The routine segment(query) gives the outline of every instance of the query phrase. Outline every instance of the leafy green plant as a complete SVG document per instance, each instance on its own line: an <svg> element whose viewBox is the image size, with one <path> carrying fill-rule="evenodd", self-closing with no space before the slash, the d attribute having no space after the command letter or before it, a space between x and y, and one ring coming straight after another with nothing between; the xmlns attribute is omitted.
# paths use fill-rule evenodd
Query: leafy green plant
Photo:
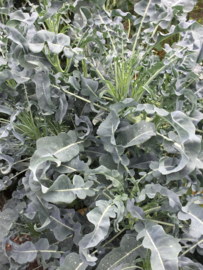
<svg viewBox="0 0 203 270"><path fill-rule="evenodd" d="M6 7L7 17L0 24L1 29L0 116L0 191L15 186L12 197L4 206L0 214L0 260L3 270L13 269L17 270L29 268L34 261L43 269L70 270L119 270L129 269L158 270L180 270L193 269L202 270L203 266L195 254L202 254L203 201L202 194L203 189L202 122L202 97L203 93L202 72L202 26L193 21L186 21L187 13L193 9L196 1L184 1L142 0L134 4L135 15L115 8L110 13L104 1L54 1L44 0L35 5L27 1L22 9L16 10L11 6ZM162 61L154 50L165 50ZM177 37L172 44L166 44L169 37ZM122 25L127 21L130 27L127 32ZM5 9L0 9L1 14L5 14Z"/></svg>

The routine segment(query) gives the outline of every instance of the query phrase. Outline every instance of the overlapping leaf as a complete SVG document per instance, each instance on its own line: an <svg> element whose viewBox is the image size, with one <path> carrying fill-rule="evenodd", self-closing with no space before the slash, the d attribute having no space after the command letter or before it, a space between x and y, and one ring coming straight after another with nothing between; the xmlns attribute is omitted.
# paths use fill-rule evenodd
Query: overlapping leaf
<svg viewBox="0 0 203 270"><path fill-rule="evenodd" d="M137 239L144 237L143 244L142 242L143 246L144 247L151 250L151 264L152 270L169 270L171 269L178 270L178 257L180 250L181 252L181 247L179 243L178 244L178 239L173 238L171 235L167 235L164 231L162 227L160 225L156 225L149 223L147 223L145 229L138 233Z"/></svg>
<svg viewBox="0 0 203 270"><path fill-rule="evenodd" d="M162 207L163 210L168 210L177 212L178 211L181 209L181 204L178 195L172 191L167 188L162 186L158 184L148 184L150 185L145 185L145 187L137 198L137 202L144 200L146 195L150 198L154 198L158 192L161 196L165 196L168 198L169 202L168 204L163 204Z"/></svg>
<svg viewBox="0 0 203 270"><path fill-rule="evenodd" d="M198 238L202 235L203 217L203 210L201 206L197 204L190 204L186 211L183 211L179 212L178 217L181 220L186 220L191 219L191 225L189 225L189 234L192 236L196 238Z"/></svg>
<svg viewBox="0 0 203 270"><path fill-rule="evenodd" d="M146 122L144 121L140 121L140 122L135 124L131 126L126 126L128 127L119 130L117 140L118 144L120 144L124 146L125 148L128 147L136 145L139 145L143 143L152 137L156 135L155 128L155 126L151 123Z"/></svg>
<svg viewBox="0 0 203 270"><path fill-rule="evenodd" d="M145 255L145 251L142 245L139 241L136 241L136 236L132 234L128 234L124 235L120 243L120 247L116 248L115 248L104 257L101 261L96 269L97 270L108 270L125 269L125 267L123 268L118 266L125 265L128 263L132 263L127 267L131 267L126 269L134 269L133 262L138 256L144 257Z"/></svg>
<svg viewBox="0 0 203 270"><path fill-rule="evenodd" d="M50 114L54 111L53 110L55 107L51 100L50 86L50 82L48 74L41 72L40 72L36 74L35 75L32 80L36 85L36 94L38 99L38 103L40 107L43 111L45 111Z"/></svg>
<svg viewBox="0 0 203 270"><path fill-rule="evenodd" d="M9 253L9 257L13 258L17 263L24 264L28 262L31 262L35 260L38 252L42 254L43 259L47 260L51 257L52 253L57 253L57 246L54 246L50 247L49 244L48 240L46 239L41 238L37 243L33 244L32 242L28 241L20 245L17 244L17 243L9 241L9 242L11 245L11 251L7 252Z"/></svg>
<svg viewBox="0 0 203 270"><path fill-rule="evenodd" d="M72 235L76 232L75 240L76 239L77 240L80 236L80 229L81 227L79 223L78 224L73 222L72 220L75 211L70 210L68 213L67 217L61 218L61 214L60 210L56 206L52 205L49 204L42 199L38 197L35 198L28 206L28 207L25 212L25 216L31 219L33 219L36 214L38 214L41 225L40 227L39 227L35 225L35 229L38 233L47 229L53 231L55 238L59 241L63 241L67 236Z"/></svg>
<svg viewBox="0 0 203 270"><path fill-rule="evenodd" d="M98 168L86 171L85 175L98 175L100 174L105 176L108 180L112 181L112 185L115 187L121 187L123 182L123 178L121 174L116 170L111 170L103 166L102 166L98 167Z"/></svg>
<svg viewBox="0 0 203 270"><path fill-rule="evenodd" d="M38 53L42 51L45 45L45 43L47 43L50 51L51 53L58 54L62 51L64 47L69 47L70 45L70 37L62 33L60 33L56 35L52 32L46 31L47 30L42 30L40 31L39 31L34 35L29 43L29 49L34 53Z"/></svg>
<svg viewBox="0 0 203 270"><path fill-rule="evenodd" d="M59 165L63 162L68 162L78 155L80 151L79 145L81 142L77 143L77 139L76 134L72 131L67 132L69 133L61 133L57 136L53 137L46 137L42 138L37 141L37 149L31 160L30 167L34 174L34 178L35 180L39 180L37 176L37 171L41 164L49 160L55 162Z"/></svg>
<svg viewBox="0 0 203 270"><path fill-rule="evenodd" d="M75 175L73 179L73 185L71 182L69 178L65 175L60 175L55 181L52 186L48 188L42 187L42 192L44 193L41 197L47 201L54 203L65 203L69 204L73 202L77 197L83 200L84 199L88 196L93 196L95 193L91 187L93 185L93 181L89 181L85 182L84 181L81 176Z"/></svg>
<svg viewBox="0 0 203 270"><path fill-rule="evenodd" d="M115 218L116 215L115 210L115 206L109 201L100 200L96 202L96 208L95 208L87 214L87 217L90 222L94 224L95 227L93 232L89 233L90 234L85 235L79 243L80 254L83 261L88 263L90 265L95 265L96 257L89 254L89 250L97 245L107 236L110 225L110 218Z"/></svg>

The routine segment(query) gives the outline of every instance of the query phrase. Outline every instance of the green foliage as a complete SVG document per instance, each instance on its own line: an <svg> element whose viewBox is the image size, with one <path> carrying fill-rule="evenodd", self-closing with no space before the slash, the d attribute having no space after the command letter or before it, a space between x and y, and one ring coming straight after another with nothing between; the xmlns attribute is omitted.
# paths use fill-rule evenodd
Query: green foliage
<svg viewBox="0 0 203 270"><path fill-rule="evenodd" d="M203 188L202 98L203 94L202 72L203 49L203 27L195 21L186 21L187 13L193 9L196 1L173 1L151 0L129 1L123 7L121 1L58 1L40 0L37 6L27 1L23 8L16 10L10 1L0 8L1 20L0 55L0 191L15 186L12 197L4 206L0 215L0 260L2 269L19 270L29 268L31 263L35 262L44 269L61 270L122 270L126 269L163 270L203 269L203 265L196 261L195 253L203 254L203 200L202 196ZM163 50L164 54L160 58L156 52ZM124 29L123 22L128 22L128 30Z"/></svg>

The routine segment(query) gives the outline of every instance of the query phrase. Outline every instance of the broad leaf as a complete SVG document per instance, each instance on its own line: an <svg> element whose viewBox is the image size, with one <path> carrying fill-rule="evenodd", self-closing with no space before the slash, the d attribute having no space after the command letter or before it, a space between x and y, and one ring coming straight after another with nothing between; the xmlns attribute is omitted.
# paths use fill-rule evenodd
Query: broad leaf
<svg viewBox="0 0 203 270"><path fill-rule="evenodd" d="M9 251L10 255L8 256L12 258L18 263L23 264L34 261L37 256L38 251L40 254L41 252L42 257L47 260L50 258L52 253L57 253L56 248L56 246L52 247L49 246L49 243L47 239L43 239L41 238L37 243L33 244L32 242L28 241L20 245L19 245L14 242L11 243L11 251Z"/></svg>
<svg viewBox="0 0 203 270"><path fill-rule="evenodd" d="M54 170L60 173L70 173L78 171L79 172L84 172L88 170L88 165L83 161L79 159L79 156L76 156L76 157L70 160L70 161L65 163L61 163L60 166L54 166Z"/></svg>
<svg viewBox="0 0 203 270"><path fill-rule="evenodd" d="M145 214L142 208L134 205L135 200L133 199L130 201L128 198L127 204L127 208L126 208L130 214L134 217L139 219L140 220L146 219L145 218Z"/></svg>
<svg viewBox="0 0 203 270"><path fill-rule="evenodd" d="M85 182L84 181L81 176L75 175L73 178L73 185L70 180L67 176L63 175L60 175L55 181L51 187L49 188L42 187L42 191L43 193L42 198L49 202L56 203L65 203L69 204L73 202L77 197L83 200L88 196L93 196L95 193L91 187L93 185L93 181L89 181Z"/></svg>
<svg viewBox="0 0 203 270"><path fill-rule="evenodd" d="M61 133L57 136L53 137L48 137L40 138L37 142L37 149L35 153L31 159L30 165L30 169L33 171L35 180L40 180L38 179L37 178L37 171L39 166L49 160L55 162L59 165L63 162L68 162L79 154L80 149L79 146L80 142L77 143L77 139L76 134L72 131L67 132L69 133Z"/></svg>
<svg viewBox="0 0 203 270"><path fill-rule="evenodd" d="M43 72L38 72L32 79L33 81L36 85L36 93L38 100L39 105L42 111L45 111L49 113L50 114L52 113L55 106L54 105L51 100L50 85L50 83L49 76Z"/></svg>
<svg viewBox="0 0 203 270"><path fill-rule="evenodd" d="M107 201L101 200L96 202L96 208L91 211L87 214L87 217L90 222L94 224L95 228L94 231L84 236L80 242L79 243L80 253L82 257L82 259L90 265L95 265L96 257L89 254L89 250L97 245L107 236L110 225L110 218L116 218L115 207L110 201Z"/></svg>
<svg viewBox="0 0 203 270"><path fill-rule="evenodd" d="M143 200L144 200L146 195L150 198L154 198L158 192L161 196L165 196L167 197L169 202L162 205L162 209L165 210L174 211L176 212L180 210L182 205L181 204L178 195L172 191L167 188L162 186L158 184L147 184L149 185L145 185L145 187L141 192L137 198L136 201L139 202Z"/></svg>
<svg viewBox="0 0 203 270"><path fill-rule="evenodd" d="M72 222L72 219L74 215L74 211L70 210L69 214L67 215L68 217L61 218L61 214L60 210L56 206L48 204L48 203L37 197L34 201L29 204L28 207L25 212L25 216L31 219L33 219L36 214L37 213L38 213L40 222L41 223L41 227L39 227L35 225L35 229L38 233L47 229L53 231L55 238L59 241L63 241L67 236L72 235L73 235L75 231L77 233L76 238L80 237L79 236L80 228L80 224L79 224Z"/></svg>
<svg viewBox="0 0 203 270"><path fill-rule="evenodd" d="M102 123L99 127L97 131L97 133L100 137L104 144L105 151L112 152L116 144L115 137L116 136L114 136L120 122L120 120L117 114L114 110L112 110L105 120Z"/></svg>
<svg viewBox="0 0 203 270"><path fill-rule="evenodd" d="M87 267L89 265L83 262L82 261L80 257L77 253L71 253L67 255L64 260L62 264L58 270L85 270Z"/></svg>
<svg viewBox="0 0 203 270"><path fill-rule="evenodd" d="M180 267L184 270L203 270L203 266L199 263L196 263L189 259L190 258L184 257L180 257L179 260L179 267Z"/></svg>
<svg viewBox="0 0 203 270"><path fill-rule="evenodd" d="M105 176L108 180L112 181L112 185L115 187L121 187L123 183L123 178L121 174L116 170L111 170L103 166L98 167L98 168L86 171L85 175L98 175L100 174Z"/></svg>
<svg viewBox="0 0 203 270"><path fill-rule="evenodd" d="M10 13L10 19L8 23L6 24L9 26L13 26L11 25L17 21L18 22L22 22L27 24L30 25L34 24L34 23L36 20L38 16L39 15L35 12L32 13L31 16L27 13L24 13L20 10L16 11L14 13Z"/></svg>
<svg viewBox="0 0 203 270"><path fill-rule="evenodd" d="M188 229L190 235L196 238L199 238L203 233L202 229L203 227L203 210L201 206L197 204L190 204L186 211L182 211L178 213L178 218L181 220L186 220L191 219L191 224Z"/></svg>
<svg viewBox="0 0 203 270"><path fill-rule="evenodd" d="M39 20L39 22L43 22L52 16L53 16L56 11L62 7L63 3L63 1L53 1L55 2L51 3L51 5L44 16L42 16Z"/></svg>
<svg viewBox="0 0 203 270"><path fill-rule="evenodd" d="M132 262L139 256L144 257L145 255L145 251L140 242L136 241L136 236L132 234L127 234L123 236L123 237L120 244L120 246L121 247L115 248L104 257L101 261L96 269L97 270L108 270L125 269L125 268L119 268L119 266ZM135 269L130 267L130 268L126 268L132 270Z"/></svg>
<svg viewBox="0 0 203 270"><path fill-rule="evenodd" d="M151 250L151 264L152 270L169 270L171 269L178 270L178 255L181 250L181 247L179 243L178 244L178 239L173 238L171 235L167 235L163 229L162 226L149 223L147 223L145 229L138 233L137 239L144 237L143 244L142 242L143 246L144 247Z"/></svg>
<svg viewBox="0 0 203 270"><path fill-rule="evenodd" d="M118 144L120 144L124 146L125 148L128 147L136 145L139 145L150 139L151 137L156 135L155 131L155 127L154 124L143 121L139 121L141 122L135 124L131 126L126 126L128 127L119 130L117 140Z"/></svg>

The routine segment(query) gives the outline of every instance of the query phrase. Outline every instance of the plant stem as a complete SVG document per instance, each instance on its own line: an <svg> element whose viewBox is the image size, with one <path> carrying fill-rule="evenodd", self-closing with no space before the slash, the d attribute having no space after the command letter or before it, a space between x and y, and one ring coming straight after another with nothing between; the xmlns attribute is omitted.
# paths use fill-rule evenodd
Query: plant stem
<svg viewBox="0 0 203 270"><path fill-rule="evenodd" d="M76 97L77 98L82 100L90 104L92 102L90 101L89 100L79 96L73 93L69 92L69 91L62 88L63 91L71 95ZM94 104L95 106L100 108L106 111L110 111L108 109L95 103ZM59 89L61 89L61 88L51 84L51 86L55 87Z"/></svg>
<svg viewBox="0 0 203 270"><path fill-rule="evenodd" d="M63 68L62 70L61 66L58 55L54 55L55 65L54 66L56 67L57 71L58 71L62 73L64 73Z"/></svg>
<svg viewBox="0 0 203 270"><path fill-rule="evenodd" d="M158 132L157 133L158 135L162 137L166 140L171 142L175 142L174 141L170 139Z"/></svg>
<svg viewBox="0 0 203 270"><path fill-rule="evenodd" d="M28 168L18 173L9 179L10 180L23 173L29 170Z"/></svg>
<svg viewBox="0 0 203 270"><path fill-rule="evenodd" d="M27 158L22 160L21 160L14 163L13 164L13 165L23 162L23 161L31 159L32 158ZM0 168L2 169L1 170L7 167L5 166Z"/></svg>
<svg viewBox="0 0 203 270"><path fill-rule="evenodd" d="M130 176L133 184L136 184L136 182L135 178L130 175L130 172L127 166L123 165L126 171Z"/></svg>
<svg viewBox="0 0 203 270"><path fill-rule="evenodd" d="M107 194L103 191L104 192L102 192L104 196L105 196L112 201L113 199Z"/></svg>
<svg viewBox="0 0 203 270"><path fill-rule="evenodd" d="M156 223L168 226L170 226L174 227L175 225L170 223L164 222L158 220L146 219L146 220ZM181 225L179 225L179 228L183 228L183 226Z"/></svg>
<svg viewBox="0 0 203 270"><path fill-rule="evenodd" d="M146 8L145 12L141 21L140 26L138 30L138 33L137 33L135 42L132 50L132 53L131 60L134 54L134 52L136 48L138 40L142 27L144 20L148 10L151 3L151 0L149 0L149 2Z"/></svg>
<svg viewBox="0 0 203 270"><path fill-rule="evenodd" d="M28 0L25 1L32 7L35 12L39 15L39 14L32 3ZM46 31L47 29L44 23L42 23L43 26Z"/></svg>
<svg viewBox="0 0 203 270"><path fill-rule="evenodd" d="M199 133L203 133L203 130L196 129L196 131L201 132Z"/></svg>
<svg viewBox="0 0 203 270"><path fill-rule="evenodd" d="M198 245L203 242L203 239L188 249L183 253L178 257L180 257L184 256L186 254L191 250Z"/></svg>
<svg viewBox="0 0 203 270"><path fill-rule="evenodd" d="M159 207L152 208L145 211L144 211L146 215L153 212L157 211L161 209L161 206L157 206Z"/></svg>
<svg viewBox="0 0 203 270"><path fill-rule="evenodd" d="M129 18L128 20L128 37L129 39L131 28L131 22Z"/></svg>
<svg viewBox="0 0 203 270"><path fill-rule="evenodd" d="M28 110L29 108L30 116L33 124L34 126L34 122L32 113L29 101L26 88L24 83L24 88L27 101L28 105Z"/></svg>
<svg viewBox="0 0 203 270"><path fill-rule="evenodd" d="M141 98L145 90L144 88L150 84L157 76L159 74L167 67L165 65L162 67L153 74L149 79L141 88L141 92L137 99L138 102ZM174 62L179 58L177 56L176 58L171 60L168 65L172 64Z"/></svg>
<svg viewBox="0 0 203 270"><path fill-rule="evenodd" d="M110 243L121 234L127 229L125 228L124 228L112 238L107 242L103 245L100 247L104 247ZM95 251L90 254L94 254L98 252L98 250L95 250Z"/></svg>

